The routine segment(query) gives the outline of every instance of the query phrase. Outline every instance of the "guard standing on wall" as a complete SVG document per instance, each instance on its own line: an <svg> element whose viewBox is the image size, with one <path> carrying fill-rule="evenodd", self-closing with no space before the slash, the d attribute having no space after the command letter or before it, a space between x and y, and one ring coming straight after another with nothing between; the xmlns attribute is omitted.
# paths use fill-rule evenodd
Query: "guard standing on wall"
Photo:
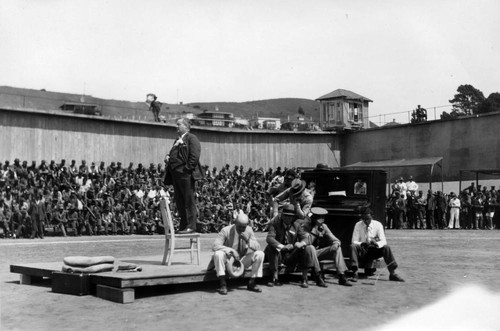
<svg viewBox="0 0 500 331"><path fill-rule="evenodd" d="M148 95L147 93L147 98L146 103L150 106L149 109L153 113L155 122L160 122L159 113L160 112L162 103L158 101L157 102L157 97L155 94L151 93L149 93Z"/></svg>

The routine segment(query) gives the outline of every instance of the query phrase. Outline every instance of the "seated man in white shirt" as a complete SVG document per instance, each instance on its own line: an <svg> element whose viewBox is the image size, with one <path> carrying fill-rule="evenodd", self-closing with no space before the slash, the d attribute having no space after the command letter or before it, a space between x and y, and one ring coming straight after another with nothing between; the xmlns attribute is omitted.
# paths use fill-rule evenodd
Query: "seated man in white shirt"
<svg viewBox="0 0 500 331"><path fill-rule="evenodd" d="M395 273L395 271L398 265L393 256L391 249L387 244L383 226L380 222L372 219L371 211L369 208L365 208L362 212L361 220L357 222L354 228L351 245L351 266L350 268L354 273L352 281L357 281L358 277L358 269L360 264L364 265L369 261L383 257L390 274L389 280L393 281L404 282L402 278Z"/></svg>
<svg viewBox="0 0 500 331"><path fill-rule="evenodd" d="M237 216L234 224L225 227L220 231L218 236L215 240L213 246L214 255L213 260L218 278L220 282L220 286L218 292L223 295L227 295L227 286L225 277L227 260L232 256L241 262L245 269L251 267L251 273L247 288L251 292L259 292L263 291L255 284L255 278L262 278L262 269L264 257L264 252L260 250L260 246L251 227L248 226L249 222L248 216L240 212Z"/></svg>

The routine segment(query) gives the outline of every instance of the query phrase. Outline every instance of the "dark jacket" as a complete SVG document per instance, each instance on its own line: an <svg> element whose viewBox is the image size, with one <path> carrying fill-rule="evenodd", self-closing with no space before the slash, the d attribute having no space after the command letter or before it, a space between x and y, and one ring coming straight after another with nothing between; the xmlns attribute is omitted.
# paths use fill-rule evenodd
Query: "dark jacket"
<svg viewBox="0 0 500 331"><path fill-rule="evenodd" d="M203 174L199 160L201 153L201 146L197 137L189 132L187 132L182 139L183 143L177 146L173 146L169 154L171 155L176 154L178 158L176 160L176 166L172 167L174 160L171 158L167 167L164 182L167 185L172 185L172 175L173 170L180 170L183 172L190 173L193 179L196 180L203 178Z"/></svg>
<svg viewBox="0 0 500 331"><path fill-rule="evenodd" d="M309 239L308 244L312 245L316 248L321 248L328 247L334 244L338 244L340 247L341 243L340 240L333 234L326 224L321 224L322 232L318 227L318 225L314 225L310 219L306 219L303 225L304 230L308 233Z"/></svg>
<svg viewBox="0 0 500 331"><path fill-rule="evenodd" d="M267 244L274 248L278 248L279 244L285 244L286 230L284 224L279 215L278 214L271 222L266 240ZM291 234L291 241L287 243L293 245L294 243L299 241L303 241L307 243L307 234L304 230L301 223L302 220L297 220L293 223L292 223L289 229L289 233Z"/></svg>

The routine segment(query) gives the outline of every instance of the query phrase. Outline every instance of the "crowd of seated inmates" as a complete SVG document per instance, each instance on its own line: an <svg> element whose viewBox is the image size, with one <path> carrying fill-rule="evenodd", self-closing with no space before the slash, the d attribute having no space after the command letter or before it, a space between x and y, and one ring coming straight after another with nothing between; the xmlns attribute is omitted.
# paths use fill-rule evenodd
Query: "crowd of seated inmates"
<svg viewBox="0 0 500 331"><path fill-rule="evenodd" d="M49 234L64 236L134 234L158 234L165 233L159 205L161 198L170 198L173 194L172 188L163 184L165 166L161 164L151 164L147 168L140 163L136 166L132 163L125 167L119 162L111 162L108 166L104 162L87 164L86 160L81 160L79 165L74 159L69 163L42 160L40 164L34 161L29 165L27 161L15 159L13 163L6 161L0 164L0 235L4 238L34 238ZM270 206L265 197L265 192L269 186L282 180L282 172L279 166L276 170L270 169L266 172L262 169L246 169L242 166L231 167L227 165L221 169L204 167L205 175L203 179L197 182L197 203L199 215L197 227L199 232L216 232L233 220L239 212L243 212L249 215L255 230L265 230L269 222ZM179 219L174 202L169 199L173 217L174 227L178 227ZM37 222L42 223L43 233L37 233Z"/></svg>

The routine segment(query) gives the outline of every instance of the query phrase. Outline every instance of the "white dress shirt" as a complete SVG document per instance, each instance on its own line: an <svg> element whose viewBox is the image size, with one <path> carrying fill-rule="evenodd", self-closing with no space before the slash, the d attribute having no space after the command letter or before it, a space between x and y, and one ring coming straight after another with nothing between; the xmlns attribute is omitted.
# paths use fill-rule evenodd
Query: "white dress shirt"
<svg viewBox="0 0 500 331"><path fill-rule="evenodd" d="M387 245L383 225L379 222L373 219L368 227L367 227L363 220L357 222L354 228L352 239L353 244L369 243L372 239L376 242L379 248L381 248Z"/></svg>

